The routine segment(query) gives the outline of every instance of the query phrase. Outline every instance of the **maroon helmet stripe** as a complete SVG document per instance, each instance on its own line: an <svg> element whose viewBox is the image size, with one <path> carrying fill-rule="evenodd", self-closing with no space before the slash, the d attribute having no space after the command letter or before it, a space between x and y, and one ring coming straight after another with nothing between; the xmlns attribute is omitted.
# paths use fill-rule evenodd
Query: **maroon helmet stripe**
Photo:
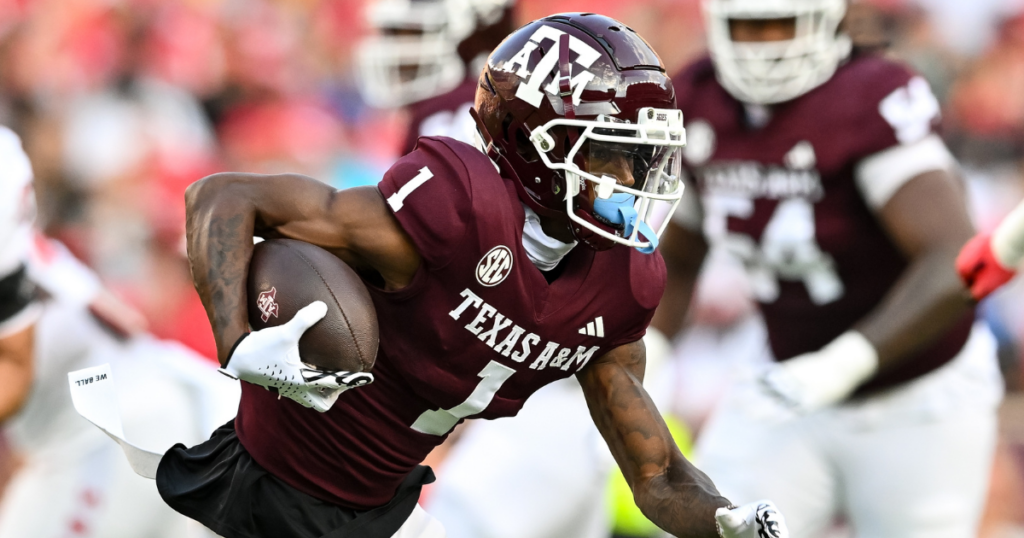
<svg viewBox="0 0 1024 538"><path fill-rule="evenodd" d="M570 36L567 34L562 34L559 39L559 89L564 107L564 112L563 116L567 119L576 119L575 111L573 103L571 82L570 50L569 46ZM573 144L575 144L575 137L570 133Z"/></svg>

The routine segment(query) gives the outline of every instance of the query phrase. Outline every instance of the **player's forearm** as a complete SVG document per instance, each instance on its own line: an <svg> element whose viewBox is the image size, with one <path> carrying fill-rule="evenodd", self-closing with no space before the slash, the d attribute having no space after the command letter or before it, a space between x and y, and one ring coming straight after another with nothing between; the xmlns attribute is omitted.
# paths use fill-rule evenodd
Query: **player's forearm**
<svg viewBox="0 0 1024 538"><path fill-rule="evenodd" d="M246 281L248 264L252 253L252 242L256 211L248 196L243 194L246 183L243 176L231 174L219 174L205 178L189 187L186 193L186 232L188 255L195 287L207 312L217 345L219 362L226 365L231 346L248 329L246 303Z"/></svg>
<svg viewBox="0 0 1024 538"><path fill-rule="evenodd" d="M30 326L16 333L0 338L0 423L5 422L21 409L31 391L33 372L33 362L32 347L34 339L34 328Z"/></svg>
<svg viewBox="0 0 1024 538"><path fill-rule="evenodd" d="M633 491L637 506L657 525L676 536L687 537L713 538L718 536L714 518L715 509L731 504L720 495L710 479L686 460L679 450L658 410L642 385L641 380L645 365L645 349L642 341L615 349L601 357L577 375L584 392L592 417Z"/></svg>
<svg viewBox="0 0 1024 538"><path fill-rule="evenodd" d="M936 249L914 260L878 306L855 327L877 350L879 370L884 370L898 364L939 337L966 313L970 307L969 297L965 292L954 268L954 262L957 251L952 247Z"/></svg>
<svg viewBox="0 0 1024 538"><path fill-rule="evenodd" d="M663 473L640 483L634 487L634 495L637 505L646 516L660 527L676 537L715 538L719 536L715 522L715 512L718 508L731 505L729 500L721 496L710 479L703 473L679 455Z"/></svg>

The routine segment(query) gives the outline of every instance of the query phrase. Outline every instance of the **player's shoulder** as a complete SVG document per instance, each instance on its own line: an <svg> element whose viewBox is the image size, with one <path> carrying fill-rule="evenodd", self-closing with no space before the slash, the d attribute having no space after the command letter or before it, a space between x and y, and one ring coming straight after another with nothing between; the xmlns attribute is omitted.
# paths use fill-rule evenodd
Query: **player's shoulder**
<svg viewBox="0 0 1024 538"><path fill-rule="evenodd" d="M681 106L700 91L717 86L716 72L711 57L704 56L686 65L671 78L677 97L677 102Z"/></svg>
<svg viewBox="0 0 1024 538"><path fill-rule="evenodd" d="M649 254L642 253L638 249L621 246L616 246L611 249L597 254L602 263L595 265L596 269L595 279L602 282L620 282L624 273L628 275L629 287L617 286L608 293L620 294L615 301L624 307L631 296L637 306L644 310L652 310L658 305L664 290L667 278L666 266L659 250Z"/></svg>
<svg viewBox="0 0 1024 538"><path fill-rule="evenodd" d="M824 87L830 93L854 100L854 102L877 103L900 88L905 86L918 75L912 68L905 64L875 53L861 53L853 56L850 60L839 67L833 77Z"/></svg>
<svg viewBox="0 0 1024 538"><path fill-rule="evenodd" d="M492 197L506 196L503 182L490 159L475 147L447 137L422 137L418 142L414 150L397 161L384 176L378 186L390 209L429 265L440 267L446 264L454 248L470 229L487 225L487 213L481 210Z"/></svg>
<svg viewBox="0 0 1024 538"><path fill-rule="evenodd" d="M472 104L475 98L476 89L478 84L475 80L468 79L460 85L446 93L428 98L410 105L414 118L423 118L440 111L455 111L467 103Z"/></svg>

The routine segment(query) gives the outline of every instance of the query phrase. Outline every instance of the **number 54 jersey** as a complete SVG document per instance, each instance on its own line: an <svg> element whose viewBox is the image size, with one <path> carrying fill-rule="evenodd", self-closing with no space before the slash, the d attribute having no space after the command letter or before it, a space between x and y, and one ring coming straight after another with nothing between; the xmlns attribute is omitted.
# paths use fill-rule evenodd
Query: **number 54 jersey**
<svg viewBox="0 0 1024 538"><path fill-rule="evenodd" d="M423 260L411 283L399 291L386 291L368 282L379 319L380 345L372 384L343 393L329 412L321 414L245 382L236 427L240 441L257 463L291 486L317 498L359 510L388 503L404 477L463 419L514 416L533 392L553 381L573 375L605 352L641 339L664 290L665 266L659 254L646 255L622 246L600 253L578 245L564 258L561 275L550 284L529 260L522 244L525 215L511 180L502 177L485 154L466 144L442 137L421 138L416 149L393 165L378 187L395 217Z"/></svg>
<svg viewBox="0 0 1024 538"><path fill-rule="evenodd" d="M907 267L907 261L877 220L876 213L906 181L923 172L954 167L955 162L936 132L940 107L925 81L900 65L873 55L857 55L840 67L830 81L799 98L768 109L744 106L718 84L711 60L699 60L673 79L679 104L687 121L686 169L699 188L704 208L704 231L711 243L736 255L743 262L766 323L773 355L778 361L817 350L847 330L875 308ZM967 315L941 338L898 369L870 381L860 390L861 394L904 382L937 368L954 357L966 341L973 316Z"/></svg>

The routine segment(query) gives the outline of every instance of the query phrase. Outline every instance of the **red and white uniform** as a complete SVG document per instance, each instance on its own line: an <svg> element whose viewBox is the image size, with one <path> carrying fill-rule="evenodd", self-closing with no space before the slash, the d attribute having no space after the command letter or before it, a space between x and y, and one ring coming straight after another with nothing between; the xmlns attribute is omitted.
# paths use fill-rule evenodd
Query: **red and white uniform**
<svg viewBox="0 0 1024 538"><path fill-rule="evenodd" d="M142 536L157 538L199 537L208 535L164 503L152 482L134 474L117 445L74 411L68 384L68 372L109 362L118 381L119 397L134 404L125 409L125 422L136 440L150 450L161 450L178 441L199 441L220 423L230 418L238 391L206 361L184 346L142 334L121 341L89 311L89 305L102 289L99 278L61 245L36 233L33 227L34 203L31 166L15 133L0 126L0 277L21 265L26 267L27 280L46 293L24 311L0 322L0 334L30 322L35 324L31 390L21 409L3 424L3 432L21 461L0 502L0 536L7 538L136 538Z"/></svg>
<svg viewBox="0 0 1024 538"><path fill-rule="evenodd" d="M872 55L859 55L841 66L829 81L798 98L769 108L741 104L720 86L710 60L699 61L674 78L679 103L688 124L687 166L704 202L704 232L715 245L736 255L746 268L767 327L771 359L783 360L820 349L875 309L909 265L876 218L876 212L909 180L927 171L952 168L956 163L936 133L940 109L926 82L899 64ZM766 420L751 387L735 389L708 425L701 446L701 466L735 503L771 497L786 515L794 535L814 536L843 514L863 536L970 536L979 517L995 433L994 408L1000 397L992 337L967 314L942 336L897 368L868 380L847 404L779 425ZM935 512L945 513L941 532L930 522Z"/></svg>
<svg viewBox="0 0 1024 538"><path fill-rule="evenodd" d="M660 255L643 255L634 249L616 248L602 252L576 247L565 257L563 273L551 285L529 260L521 241L526 217L511 180L501 177L488 157L471 146L446 138L422 138L414 152L400 159L378 186L392 211L424 260L411 284L396 293L370 286L382 330L374 384L343 394L327 414L315 413L253 385L244 384L236 427L238 438L256 462L296 490L350 508L371 508L388 502L404 476L463 419L515 416L531 394L552 381L569 377L606 352L641 338L664 289L665 269Z"/></svg>

